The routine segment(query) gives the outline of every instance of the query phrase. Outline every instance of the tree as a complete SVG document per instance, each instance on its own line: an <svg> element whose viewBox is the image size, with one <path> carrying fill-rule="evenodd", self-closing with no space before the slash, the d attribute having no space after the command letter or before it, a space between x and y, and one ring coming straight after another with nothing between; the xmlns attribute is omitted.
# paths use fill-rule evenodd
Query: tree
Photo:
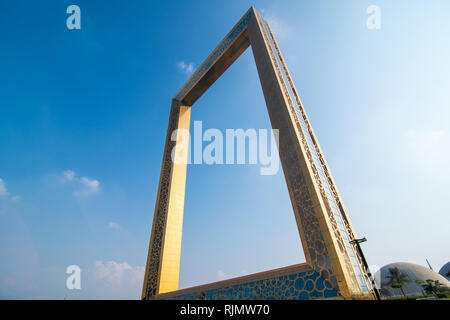
<svg viewBox="0 0 450 320"><path fill-rule="evenodd" d="M424 295L426 294L423 287L424 281L422 280L415 280L415 283L419 285L421 289L423 295Z"/></svg>
<svg viewBox="0 0 450 320"><path fill-rule="evenodd" d="M435 280L427 279L425 284L422 284L422 286L427 293L437 296L437 294L443 291L443 284L438 281L440 280Z"/></svg>
<svg viewBox="0 0 450 320"><path fill-rule="evenodd" d="M384 298L389 299L391 298L391 294L389 290L385 288L380 288L382 289L378 289L381 296L382 295Z"/></svg>
<svg viewBox="0 0 450 320"><path fill-rule="evenodd" d="M399 269L397 267L393 268L389 268L389 272L390 274L386 277L389 281L385 284L391 286L392 288L396 288L400 289L404 297L406 298L406 294L404 292L403 288L404 284L411 282L408 278L408 277L405 273L401 273Z"/></svg>

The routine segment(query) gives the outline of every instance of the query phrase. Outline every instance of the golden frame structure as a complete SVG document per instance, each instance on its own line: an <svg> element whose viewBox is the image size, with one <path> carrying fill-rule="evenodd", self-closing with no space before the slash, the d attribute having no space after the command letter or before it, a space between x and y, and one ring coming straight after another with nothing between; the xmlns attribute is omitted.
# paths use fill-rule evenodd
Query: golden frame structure
<svg viewBox="0 0 450 320"><path fill-rule="evenodd" d="M310 299L321 298L372 299L376 298L369 271L349 218L299 96L269 25L252 6L173 98L171 108L156 202L141 299ZM178 129L189 130L191 106L227 69L250 45L252 49L272 126L279 129L279 154L306 259L306 263L191 288L178 290L183 216L187 162L187 151L184 161L173 162L170 154L178 148L187 150L184 139L172 141L174 131Z"/></svg>

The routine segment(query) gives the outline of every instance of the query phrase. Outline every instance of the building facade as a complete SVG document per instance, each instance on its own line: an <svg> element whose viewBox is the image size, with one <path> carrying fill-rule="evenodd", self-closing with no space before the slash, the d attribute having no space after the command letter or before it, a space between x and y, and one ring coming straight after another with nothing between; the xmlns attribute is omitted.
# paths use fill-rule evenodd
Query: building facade
<svg viewBox="0 0 450 320"><path fill-rule="evenodd" d="M315 299L319 298L370 299L376 298L365 260L349 218L332 176L276 41L267 22L252 6L173 98L170 114L149 248L142 294L142 299ZM272 127L279 130L279 154L306 260L305 263L178 291L183 212L187 163L187 152L184 161L174 163L171 158L172 151L178 148L187 149L182 140L172 141L172 133L179 128L189 130L191 108L198 99L248 47L252 48Z"/></svg>

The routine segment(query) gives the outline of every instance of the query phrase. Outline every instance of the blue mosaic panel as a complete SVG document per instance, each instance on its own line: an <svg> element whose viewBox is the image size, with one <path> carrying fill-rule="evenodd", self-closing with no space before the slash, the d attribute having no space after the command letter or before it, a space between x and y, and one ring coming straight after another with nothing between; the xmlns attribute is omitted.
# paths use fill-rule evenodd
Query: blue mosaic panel
<svg viewBox="0 0 450 320"><path fill-rule="evenodd" d="M221 288L213 289L175 296L168 298L175 300L270 300L303 300L340 297L340 293L332 286L330 282L321 278L317 272L311 270L306 272L298 273L265 279L247 282L230 286L225 286Z"/></svg>

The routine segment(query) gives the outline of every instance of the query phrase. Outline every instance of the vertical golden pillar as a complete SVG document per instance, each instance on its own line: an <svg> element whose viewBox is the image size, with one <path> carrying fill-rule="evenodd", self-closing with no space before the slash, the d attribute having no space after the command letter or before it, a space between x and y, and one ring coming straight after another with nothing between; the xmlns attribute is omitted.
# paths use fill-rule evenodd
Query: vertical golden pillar
<svg viewBox="0 0 450 320"><path fill-rule="evenodd" d="M152 298L158 294L178 290L181 247L182 229L188 150L189 139L183 133L189 132L191 106L184 106L178 100L173 100L169 119L159 184L148 254L142 296L143 300Z"/></svg>
<svg viewBox="0 0 450 320"><path fill-rule="evenodd" d="M342 204L341 199L303 106L273 34L268 23L254 10L254 18L249 21L247 30L271 122L273 128L279 128L279 153L307 263L326 280L333 284L346 299L359 298L372 298L368 285L368 277L363 265L350 241L355 239L354 233Z"/></svg>

